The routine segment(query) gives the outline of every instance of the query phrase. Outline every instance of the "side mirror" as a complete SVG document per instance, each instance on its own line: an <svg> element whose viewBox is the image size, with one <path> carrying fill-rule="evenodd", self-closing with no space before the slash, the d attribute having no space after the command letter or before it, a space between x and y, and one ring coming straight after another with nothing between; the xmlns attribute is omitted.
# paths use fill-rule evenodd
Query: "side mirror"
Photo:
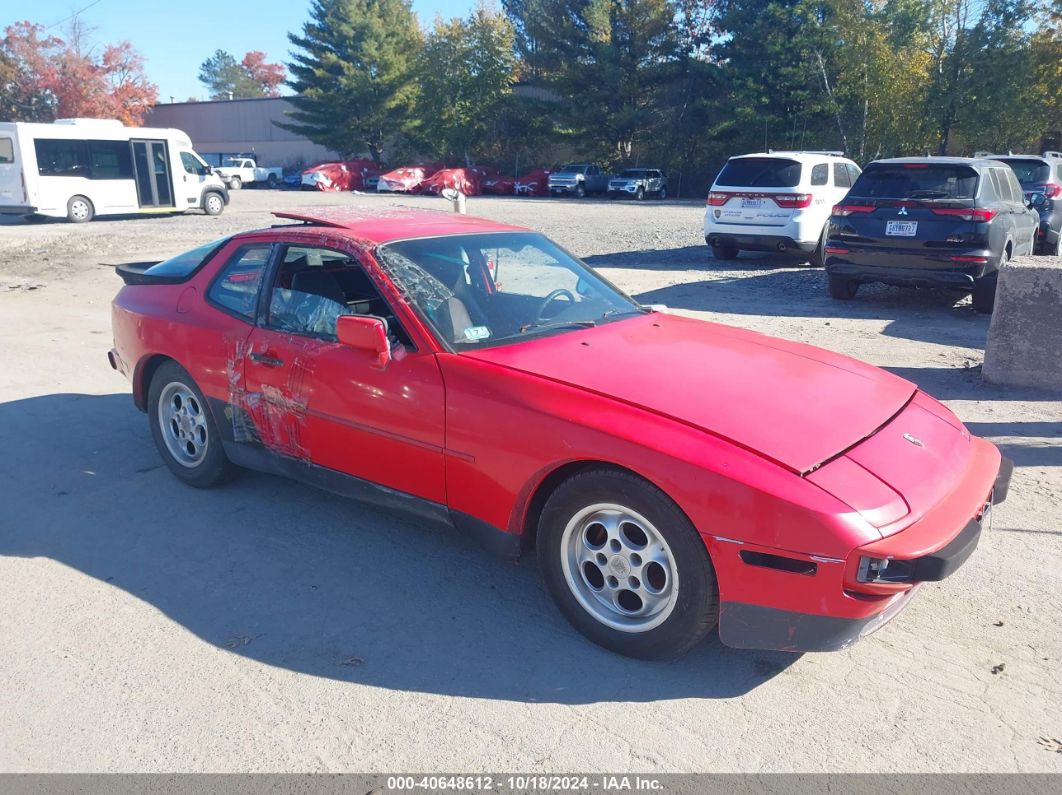
<svg viewBox="0 0 1062 795"><path fill-rule="evenodd" d="M391 348L387 333L387 324L382 318L363 315L342 315L337 318L336 327L337 339L340 343L354 349L375 354L377 358L374 366L381 369L386 368L391 360Z"/></svg>

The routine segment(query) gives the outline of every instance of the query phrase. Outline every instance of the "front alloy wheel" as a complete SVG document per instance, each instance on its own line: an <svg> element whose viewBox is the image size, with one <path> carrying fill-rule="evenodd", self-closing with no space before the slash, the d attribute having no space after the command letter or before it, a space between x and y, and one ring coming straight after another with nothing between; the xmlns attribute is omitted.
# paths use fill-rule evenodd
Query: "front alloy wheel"
<svg viewBox="0 0 1062 795"><path fill-rule="evenodd" d="M541 512L536 540L539 563L546 584L556 604L573 626L594 642L620 654L645 659L677 658L705 637L718 621L718 600L714 571L704 542L687 517L670 498L653 485L629 472L605 469L584 471L566 480L551 494Z"/></svg>

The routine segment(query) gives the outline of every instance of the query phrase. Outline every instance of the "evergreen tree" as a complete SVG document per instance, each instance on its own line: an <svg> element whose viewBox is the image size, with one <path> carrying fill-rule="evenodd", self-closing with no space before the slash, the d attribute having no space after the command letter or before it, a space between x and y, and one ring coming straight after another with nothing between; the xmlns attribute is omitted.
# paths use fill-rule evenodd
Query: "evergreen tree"
<svg viewBox="0 0 1062 795"><path fill-rule="evenodd" d="M414 131L416 126L412 110L418 94L414 66L422 43L409 0L312 0L310 21L304 24L302 35L289 34L289 40L298 49L289 65L289 85L297 94L291 100L296 109L290 113L291 122L279 125L343 155L354 155L366 151L380 164L386 147Z"/></svg>

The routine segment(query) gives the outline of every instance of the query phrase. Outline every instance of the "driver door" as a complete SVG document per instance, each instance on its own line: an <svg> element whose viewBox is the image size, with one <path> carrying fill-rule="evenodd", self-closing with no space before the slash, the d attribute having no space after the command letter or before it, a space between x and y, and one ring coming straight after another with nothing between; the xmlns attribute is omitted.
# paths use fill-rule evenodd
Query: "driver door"
<svg viewBox="0 0 1062 795"><path fill-rule="evenodd" d="M441 504L446 502L443 455L444 435L444 389L438 365L433 354L415 349L356 257L337 246L290 244L282 252L269 293L267 317L251 334L245 357L245 382L256 425L269 438L262 441L281 454ZM393 356L386 368L377 367L375 356L337 343L334 320L341 314L366 314L385 318L391 331Z"/></svg>

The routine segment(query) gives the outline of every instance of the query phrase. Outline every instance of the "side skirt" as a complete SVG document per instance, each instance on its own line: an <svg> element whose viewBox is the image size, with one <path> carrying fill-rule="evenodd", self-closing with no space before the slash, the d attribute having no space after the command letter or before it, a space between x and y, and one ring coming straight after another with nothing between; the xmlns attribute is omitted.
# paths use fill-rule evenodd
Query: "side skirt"
<svg viewBox="0 0 1062 795"><path fill-rule="evenodd" d="M519 557L523 550L521 537L495 527L477 518L461 512L450 510L447 506L344 473L307 462L280 455L260 445L223 440L224 451L231 462L239 466L292 479L323 490L391 511L401 513L439 528L454 528L475 538L490 552L503 558L514 559Z"/></svg>

